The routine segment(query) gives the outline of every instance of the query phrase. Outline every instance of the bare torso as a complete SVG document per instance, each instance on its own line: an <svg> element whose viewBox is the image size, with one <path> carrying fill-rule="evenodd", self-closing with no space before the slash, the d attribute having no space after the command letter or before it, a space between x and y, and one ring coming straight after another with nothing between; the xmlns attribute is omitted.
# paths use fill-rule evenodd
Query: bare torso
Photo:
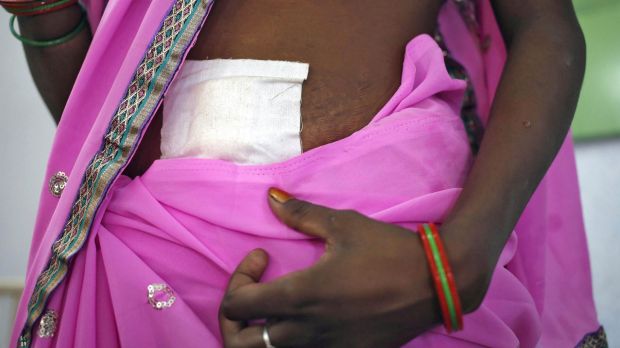
<svg viewBox="0 0 620 348"><path fill-rule="evenodd" d="M310 63L310 76L304 84L302 109L303 131L301 135L305 151L346 137L366 125L398 88L400 82L404 49L407 42L417 35L433 32L442 0L333 0L329 1L291 0L229 0L216 2L209 18L188 58L194 60L222 58L243 58L285 60ZM133 176L142 174L160 154L159 148L161 120L159 111L125 174Z"/></svg>

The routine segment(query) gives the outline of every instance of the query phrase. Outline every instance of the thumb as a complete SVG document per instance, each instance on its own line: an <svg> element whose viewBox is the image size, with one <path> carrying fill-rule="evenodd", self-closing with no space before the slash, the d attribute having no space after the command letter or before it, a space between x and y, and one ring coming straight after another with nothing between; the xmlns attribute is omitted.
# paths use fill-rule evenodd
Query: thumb
<svg viewBox="0 0 620 348"><path fill-rule="evenodd" d="M259 282L268 264L268 255L263 249L255 249L248 254L239 264L231 276L228 286L227 291L228 293L246 285Z"/></svg>
<svg viewBox="0 0 620 348"><path fill-rule="evenodd" d="M294 198L288 193L280 189L271 187L268 192L269 194L269 204L275 216L279 219L286 225L295 230L310 236L317 237L328 241L332 235L333 226L339 211Z"/></svg>
<svg viewBox="0 0 620 348"><path fill-rule="evenodd" d="M226 343L248 325L245 322L229 320L224 315L223 306L227 299L230 300L232 292L247 285L259 282L268 264L268 255L263 249L255 249L247 255L239 264L231 276L218 314L221 334Z"/></svg>

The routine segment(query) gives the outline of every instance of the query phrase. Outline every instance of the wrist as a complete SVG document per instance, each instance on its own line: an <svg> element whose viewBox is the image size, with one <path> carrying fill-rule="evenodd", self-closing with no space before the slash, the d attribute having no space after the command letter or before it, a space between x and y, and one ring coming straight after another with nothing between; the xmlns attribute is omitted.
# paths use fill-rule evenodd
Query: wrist
<svg viewBox="0 0 620 348"><path fill-rule="evenodd" d="M470 233L472 230L462 225L443 224L440 228L440 233L443 240L449 262L453 272L458 293L459 293L464 313L469 313L474 311L479 307L483 300L489 285L497 260L490 251L487 244L479 237L474 233Z"/></svg>

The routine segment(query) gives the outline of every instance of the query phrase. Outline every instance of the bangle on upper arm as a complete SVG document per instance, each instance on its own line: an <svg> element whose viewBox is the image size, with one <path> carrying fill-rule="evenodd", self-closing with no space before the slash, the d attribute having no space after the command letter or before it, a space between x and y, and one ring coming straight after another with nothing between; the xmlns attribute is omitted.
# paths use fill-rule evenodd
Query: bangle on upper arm
<svg viewBox="0 0 620 348"><path fill-rule="evenodd" d="M0 0L0 5L8 12L16 16L32 16L55 12L75 4L79 1L77 0L57 0L35 1L19 2Z"/></svg>
<svg viewBox="0 0 620 348"><path fill-rule="evenodd" d="M15 26L15 22L16 16L15 14L11 17L10 22L10 30L14 37L26 45L36 47L49 47L59 45L67 42L77 36L80 32L86 28L88 22L86 12L82 5L79 5L81 9L81 19L77 26L73 30L67 34L57 38L49 40L35 40L26 38L22 36L16 31ZM78 1L70 0L71 5L76 3Z"/></svg>

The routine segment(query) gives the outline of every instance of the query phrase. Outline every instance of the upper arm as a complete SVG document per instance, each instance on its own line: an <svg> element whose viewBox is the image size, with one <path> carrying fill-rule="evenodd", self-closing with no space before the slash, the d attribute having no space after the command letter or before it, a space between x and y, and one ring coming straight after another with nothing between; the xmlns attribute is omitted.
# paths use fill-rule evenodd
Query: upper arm
<svg viewBox="0 0 620 348"><path fill-rule="evenodd" d="M491 0L492 5L499 25L508 47L518 34L530 30L535 30L545 34L550 34L559 41L573 45L576 44L585 46L582 33L571 0Z"/></svg>

